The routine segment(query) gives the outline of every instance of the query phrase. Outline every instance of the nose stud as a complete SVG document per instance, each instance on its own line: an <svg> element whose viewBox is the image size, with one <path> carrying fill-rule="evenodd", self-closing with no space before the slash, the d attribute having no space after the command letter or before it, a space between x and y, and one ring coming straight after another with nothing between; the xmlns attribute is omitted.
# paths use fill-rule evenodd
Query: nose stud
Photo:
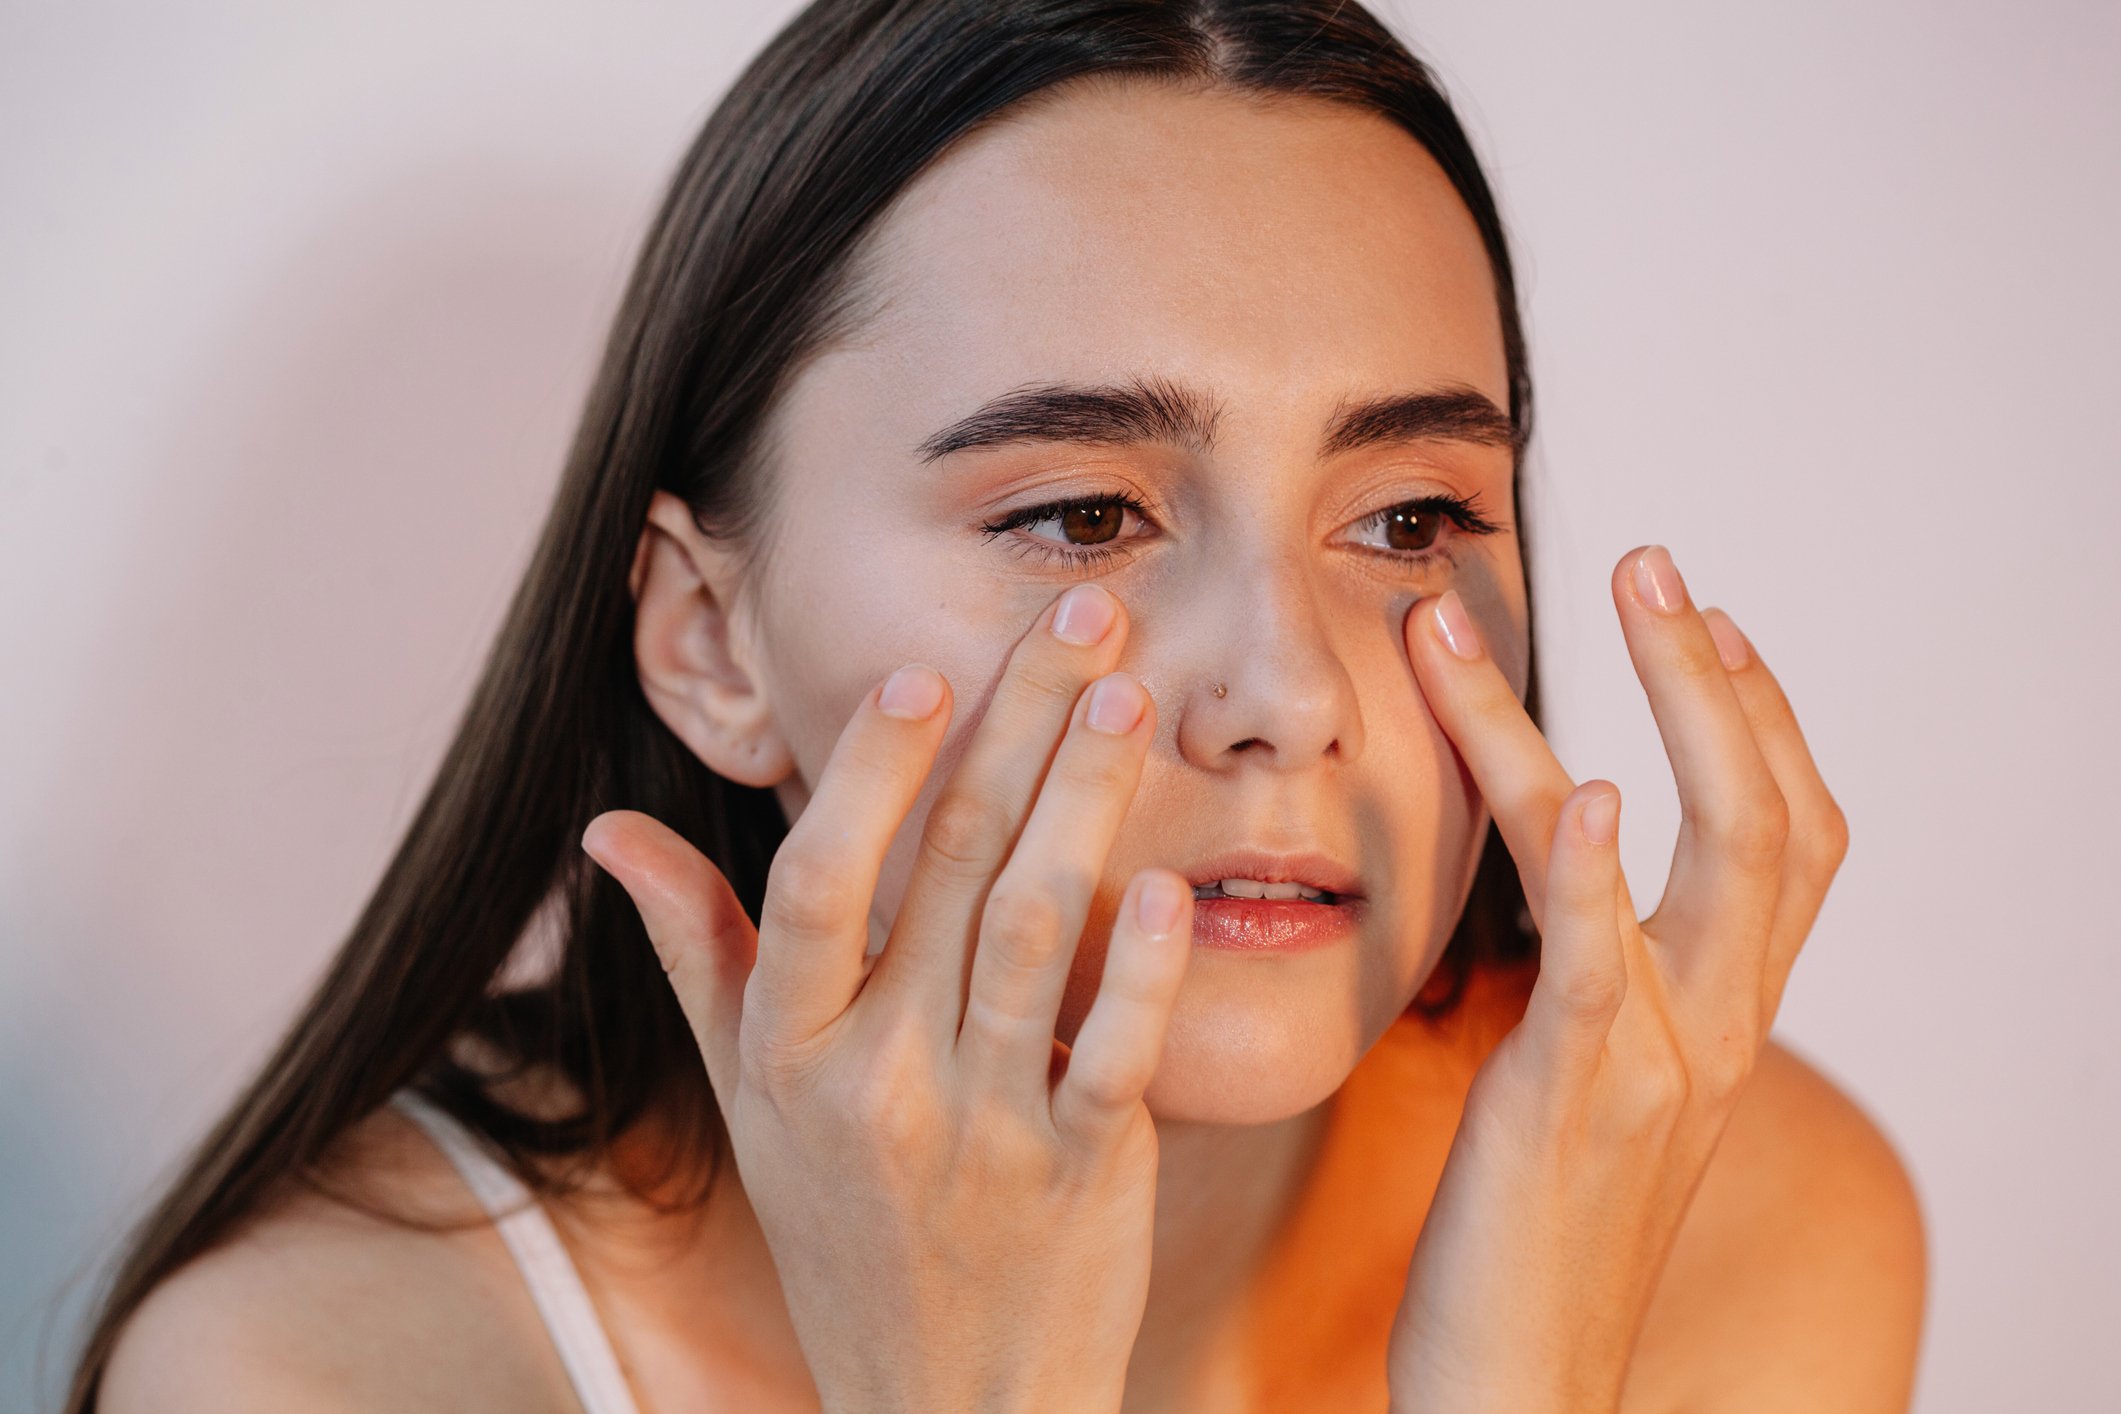
<svg viewBox="0 0 2121 1414"><path fill-rule="evenodd" d="M1226 686L1219 682L1215 684L1213 691L1214 695L1219 699L1226 697Z"/></svg>

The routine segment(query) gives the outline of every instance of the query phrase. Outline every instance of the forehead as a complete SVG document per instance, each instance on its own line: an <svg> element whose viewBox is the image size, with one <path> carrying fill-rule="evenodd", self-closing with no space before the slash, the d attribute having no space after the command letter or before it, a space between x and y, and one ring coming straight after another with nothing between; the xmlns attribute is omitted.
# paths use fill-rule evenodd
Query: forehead
<svg viewBox="0 0 2121 1414"><path fill-rule="evenodd" d="M920 415L948 414L1024 382L1153 373L1189 379L1226 397L1241 420L1245 402L1267 396L1285 405L1459 380L1508 407L1507 373L1491 269L1476 226L1443 171L1414 138L1380 115L1345 103L1099 80L1051 89L959 142L909 186L873 231L859 263L871 313L847 351L899 391L919 385Z"/></svg>

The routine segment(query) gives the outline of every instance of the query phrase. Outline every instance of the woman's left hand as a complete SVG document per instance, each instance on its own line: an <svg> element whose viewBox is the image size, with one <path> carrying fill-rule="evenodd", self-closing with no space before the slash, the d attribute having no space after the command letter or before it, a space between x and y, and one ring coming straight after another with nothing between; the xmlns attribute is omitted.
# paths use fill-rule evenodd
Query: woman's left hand
<svg viewBox="0 0 2121 1414"><path fill-rule="evenodd" d="M1693 1194L1751 1073L1796 957L1846 850L1846 821L1820 778L1783 692L1721 610L1698 613L1661 546L1625 556L1612 576L1627 646L1674 768L1683 815L1667 889L1653 914L1639 921L1618 862L1616 788L1608 781L1572 782L1477 636L1454 592L1414 606L1404 627L1410 658L1428 700L1486 802L1515 861L1542 942L1539 974L1525 1014L1479 1069L1413 1258L1388 1357L1392 1409L1435 1414L1615 1410L1641 1323Z"/></svg>

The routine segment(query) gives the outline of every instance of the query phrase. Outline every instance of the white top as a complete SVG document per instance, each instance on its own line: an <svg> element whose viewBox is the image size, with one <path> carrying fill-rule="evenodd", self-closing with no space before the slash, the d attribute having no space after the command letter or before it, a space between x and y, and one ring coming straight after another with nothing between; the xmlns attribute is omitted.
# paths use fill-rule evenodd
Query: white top
<svg viewBox="0 0 2121 1414"><path fill-rule="evenodd" d="M556 1347L585 1414L638 1414L638 1409L605 1330L577 1270L542 1206L517 1178L460 1123L419 1094L402 1089L392 1096L392 1104L422 1127L454 1165L490 1217L519 1268Z"/></svg>

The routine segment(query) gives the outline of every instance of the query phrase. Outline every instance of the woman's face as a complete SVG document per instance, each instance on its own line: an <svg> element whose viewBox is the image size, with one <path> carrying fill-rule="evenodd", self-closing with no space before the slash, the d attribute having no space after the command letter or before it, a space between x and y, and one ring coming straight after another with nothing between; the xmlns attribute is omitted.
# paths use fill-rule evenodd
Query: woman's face
<svg viewBox="0 0 2121 1414"><path fill-rule="evenodd" d="M1146 866L1190 867L1232 848L1325 853L1359 874L1367 903L1346 942L1292 953L1195 947L1148 1104L1160 1117L1246 1123L1279 1119L1325 1100L1417 992L1443 950L1465 900L1488 815L1421 695L1402 644L1403 619L1414 600L1454 586L1522 695L1527 651L1525 588L1512 509L1510 448L1368 420L1370 435L1327 439L1350 407L1402 395L1471 390L1506 410L1509 388L1495 290L1476 226L1440 169L1415 141L1377 115L1316 100L1260 101L1162 86L1101 83L1054 90L957 146L913 184L879 225L864 264L875 313L795 377L772 427L773 526L740 622L795 773L776 787L793 820L862 696L900 664L925 661L951 681L955 714L934 772L885 863L872 917L873 944L889 934L931 804L979 723L1013 646L1064 587L1093 578L1124 601L1132 631L1118 662L1155 700L1156 734L1075 959L1057 1034L1071 1041L1094 996L1113 913L1128 879ZM1000 395L1038 385L1120 389L1150 379L1183 391L1213 421L1211 438L1080 443L1061 432L925 457L922 444ZM990 536L982 528L1042 501L1132 495L1116 536L1081 517L1051 518ZM1395 530L1379 513L1436 494L1470 499L1498 532L1473 535L1432 513Z"/></svg>

